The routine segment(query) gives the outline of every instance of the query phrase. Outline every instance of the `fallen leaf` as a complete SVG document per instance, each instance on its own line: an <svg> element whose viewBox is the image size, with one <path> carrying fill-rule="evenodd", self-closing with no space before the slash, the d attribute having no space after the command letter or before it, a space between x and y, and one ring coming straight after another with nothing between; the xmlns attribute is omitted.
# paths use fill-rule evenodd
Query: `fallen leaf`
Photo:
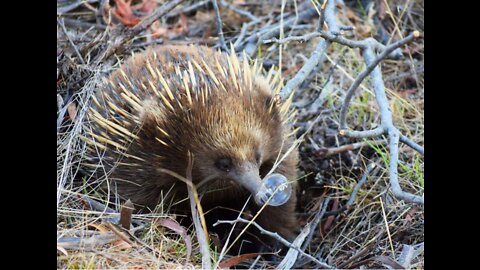
<svg viewBox="0 0 480 270"><path fill-rule="evenodd" d="M87 227L92 227L97 230L103 233L108 232L111 230L103 224L98 224L90 223L92 224L88 224Z"/></svg>
<svg viewBox="0 0 480 270"><path fill-rule="evenodd" d="M57 250L58 250L64 254L64 255L68 256L68 253L65 248L62 247L57 245Z"/></svg>
<svg viewBox="0 0 480 270"><path fill-rule="evenodd" d="M192 250L192 246L191 237L187 234L187 230L174 220L167 218L160 218L155 221L155 222L160 225L169 229L175 232L181 236L185 242L187 250L187 259L190 258Z"/></svg>
<svg viewBox="0 0 480 270"><path fill-rule="evenodd" d="M121 239L118 240L114 242L113 241L113 246L114 246L122 250L126 250L132 248L132 245L131 245L125 241Z"/></svg>
<svg viewBox="0 0 480 270"><path fill-rule="evenodd" d="M75 103L73 103L73 102L69 104L67 109L68 113L69 116L72 122L74 121L76 117L77 111Z"/></svg>
<svg viewBox="0 0 480 270"><path fill-rule="evenodd" d="M116 5L114 9L112 10L112 14L125 25L130 27L134 26L140 22L140 18L139 18L134 14L132 9L130 5L131 4L131 0L126 2L123 0L115 0Z"/></svg>
<svg viewBox="0 0 480 270"><path fill-rule="evenodd" d="M323 224L320 231L322 238L324 237L333 223L335 216L332 215L332 216L327 217L327 219ZM331 211L335 211L339 209L339 202L338 198L336 198L333 200L332 207L330 210Z"/></svg>
<svg viewBox="0 0 480 270"><path fill-rule="evenodd" d="M258 256L259 255L270 255L275 253L245 253L247 254L242 254L228 259L219 263L218 267L221 268L229 268L238 264L246 260L254 258Z"/></svg>
<svg viewBox="0 0 480 270"><path fill-rule="evenodd" d="M180 18L177 23L171 27L163 27L161 26L159 21L156 21L150 28L151 34L153 38L165 37L169 39L173 39L187 32L188 32L188 22L187 18L184 14L180 14Z"/></svg>

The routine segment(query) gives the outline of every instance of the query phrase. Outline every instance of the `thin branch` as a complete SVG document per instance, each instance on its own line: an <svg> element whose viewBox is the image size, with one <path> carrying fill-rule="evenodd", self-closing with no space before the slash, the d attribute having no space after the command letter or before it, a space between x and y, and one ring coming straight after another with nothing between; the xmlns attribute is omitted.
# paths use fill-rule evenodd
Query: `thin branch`
<svg viewBox="0 0 480 270"><path fill-rule="evenodd" d="M390 142L389 148L390 154L390 164L389 169L390 179L390 183L393 194L399 199L404 200L408 202L413 202L419 204L424 204L424 198L404 191L402 190L398 181L398 157L399 153L398 149L399 139L399 131L395 128L391 128L388 133L388 135Z"/></svg>
<svg viewBox="0 0 480 270"><path fill-rule="evenodd" d="M263 41L264 44L273 43L283 44L287 43L291 41L296 41L305 42L315 37L321 36L321 34L317 32L313 32L300 36L290 36L286 38L280 39L275 38L264 40Z"/></svg>
<svg viewBox="0 0 480 270"><path fill-rule="evenodd" d="M206 225L203 218L201 222L199 214L203 216L203 212L201 208L200 202L195 187L192 182L192 178L193 158L192 154L188 151L189 157L189 162L187 167L186 178L190 183L187 183L188 195L190 202L191 211L195 229L198 241L200 248L200 252L202 255L202 269L212 269L209 246L207 237L208 235Z"/></svg>
<svg viewBox="0 0 480 270"><path fill-rule="evenodd" d="M372 172L374 168L379 168L381 167L376 167L376 164L375 163L371 163L371 164L367 166L367 168L364 173L362 177L352 191L348 201L347 202L346 206L349 207L354 203L358 192L366 181L368 177Z"/></svg>
<svg viewBox="0 0 480 270"><path fill-rule="evenodd" d="M166 14L174 8L179 4L183 2L185 0L171 0L173 1L169 1L158 8L151 14L145 18L139 23L132 28L129 32L128 36L129 38L133 37L146 29L154 22L158 19Z"/></svg>
<svg viewBox="0 0 480 270"><path fill-rule="evenodd" d="M368 65L366 69L359 74L348 90L344 101L342 107L340 114L340 129L346 129L346 115L352 98L355 92L358 87L363 81L373 70L378 64L392 52L398 48L410 42L420 35L418 31L414 31L407 37L388 46Z"/></svg>
<svg viewBox="0 0 480 270"><path fill-rule="evenodd" d="M63 20L61 22L60 19L57 19L57 23L61 26L62 30L67 38L74 49L75 52L79 58L80 62L83 64L85 64L85 62L77 47L73 41L71 39L68 33L66 28L65 27Z"/></svg>
<svg viewBox="0 0 480 270"><path fill-rule="evenodd" d="M337 147L326 148L322 148L316 151L322 158L327 157L338 154L348 151L350 151L369 146L371 144L386 144L387 140L383 139L382 140L368 141L357 142L355 143L344 145Z"/></svg>
<svg viewBox="0 0 480 270"><path fill-rule="evenodd" d="M219 220L212 226L216 226L220 224L230 224L232 225L238 223L236 222L240 222L248 224L253 224L261 233L269 236L277 240L286 246L290 248L292 248L298 251L299 253L308 258L319 265L326 268L332 268L332 267L322 262L310 255L302 251L299 247L294 245L281 236L277 233L266 230L263 228L258 224L256 222L237 217L237 219L233 220Z"/></svg>
<svg viewBox="0 0 480 270"><path fill-rule="evenodd" d="M379 107L381 120L381 125L387 132L390 143L389 147L390 155L390 166L389 170L390 178L390 182L394 195L398 198L406 201L421 204L425 203L423 197L415 195L402 191L398 182L398 145L400 134L398 130L393 124L392 116L388 100L386 96L384 83L382 77L381 71L379 66L376 66L371 73L371 79L377 103ZM365 62L369 65L375 60L373 49L368 48L365 49L363 54Z"/></svg>
<svg viewBox="0 0 480 270"><path fill-rule="evenodd" d="M330 44L331 41L323 40L319 42L311 56L294 77L288 81L279 94L281 100L286 100L292 93L307 77L310 73L321 60ZM337 31L338 27L334 19L333 19L335 12L335 0L331 0L327 2L325 9L325 19L329 27L330 31Z"/></svg>
<svg viewBox="0 0 480 270"><path fill-rule="evenodd" d="M212 0L204 0L196 2L194 4L184 7L181 9L176 10L168 13L168 14L165 15L166 18L171 18L178 17L180 14L185 13L189 13L195 11L195 10L208 7L208 3L212 2L210 1Z"/></svg>
<svg viewBox="0 0 480 270"><path fill-rule="evenodd" d="M322 204L315 216L310 226L310 232L307 238L302 247L303 252L311 241L315 232L317 231L316 229L318 225L323 217L325 213L329 203L331 199L332 198L328 197L322 202Z"/></svg>
<svg viewBox="0 0 480 270"><path fill-rule="evenodd" d="M217 28L220 44L222 50L228 52L228 49L225 42L224 34L222 28L222 23L218 5L217 0L212 0L213 6L214 6L216 23L217 24Z"/></svg>
<svg viewBox="0 0 480 270"><path fill-rule="evenodd" d="M424 148L419 145L411 140L409 138L402 134L400 134L400 142L404 143L409 146L413 149L420 153L422 155L424 155Z"/></svg>
<svg viewBox="0 0 480 270"><path fill-rule="evenodd" d="M125 30L126 29L119 25L117 25L112 34L113 38L109 41L111 44L105 52L96 58L97 63L101 63L112 55L120 48L126 43L131 40L141 32L143 31L159 18L165 15L169 12L179 4L185 0L173 0L164 4L158 8L151 14L136 25L133 28Z"/></svg>
<svg viewBox="0 0 480 270"><path fill-rule="evenodd" d="M59 7L57 9L57 15L61 15L66 13L76 8L85 3L94 3L99 1L97 0L77 0L77 1L65 6Z"/></svg>
<svg viewBox="0 0 480 270"><path fill-rule="evenodd" d="M383 135L385 132L384 128L380 126L374 129L365 131L342 130L339 131L339 134L343 136L346 136L354 138L364 138L377 137Z"/></svg>
<svg viewBox="0 0 480 270"><path fill-rule="evenodd" d="M254 21L258 21L259 19L259 18L255 16L251 13L247 11L243 10L240 9L228 3L223 0L221 0L220 3L222 6L227 8L231 10L240 15L247 17L251 20Z"/></svg>

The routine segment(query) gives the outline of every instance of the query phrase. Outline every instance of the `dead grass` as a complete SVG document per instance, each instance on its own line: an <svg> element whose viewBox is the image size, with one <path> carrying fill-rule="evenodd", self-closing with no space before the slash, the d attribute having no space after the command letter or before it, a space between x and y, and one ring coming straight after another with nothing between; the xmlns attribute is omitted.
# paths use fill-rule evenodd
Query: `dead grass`
<svg viewBox="0 0 480 270"><path fill-rule="evenodd" d="M395 199L389 190L388 170L389 154L385 145L372 145L325 158L318 152L322 147L337 147L357 141L338 135L339 112L346 90L365 66L359 51L333 44L319 73L315 73L311 83L296 93L295 104L303 104L321 96L323 102L299 109L296 125L300 128L300 134L307 129L309 122L322 112L322 118L306 136L300 147L302 172L300 210L301 222L306 223L319 211L320 203L326 196L332 198L328 211L334 211L344 205L368 164L375 162L378 166L359 191L351 210L326 216L319 225L318 232L306 248L306 252L324 258L329 265L358 268L362 264L370 268L385 268L378 260L367 260L381 255L398 261L404 245L421 245L424 240L424 208ZM79 139L85 112L92 94L101 77L117 66L122 59L131 52L143 49L145 42L155 42L150 38L140 37L125 51L100 63L93 63L92 59L104 49L108 33L101 27L95 27L97 2L79 7L61 16L75 21L77 26L80 22L92 24L77 30L76 24L66 25L69 37L58 26L58 63L59 71L57 92L65 102L58 110L62 124L57 135L57 185L57 240L72 237L86 238L104 233L91 227L91 224L100 224L115 216L104 211L87 209L78 196L86 195L108 206L100 193L96 192L98 182L83 180L83 184L73 184L73 180L79 175L78 163L82 158L84 146ZM185 243L179 235L166 228L152 224L153 219L171 217L167 207L154 214L133 216L143 227L133 234L139 240L129 246L117 240L91 248L83 247L58 251L57 268L68 269L94 269L103 268L126 269L199 268L201 259L193 228L188 228L193 241L191 258L187 259ZM382 70L395 125L401 132L419 144L424 146L424 125L423 40L420 39L404 47L405 59L383 61ZM394 40L414 29L423 32L423 1L399 0L385 2L375 9L382 16L386 34L393 33ZM200 8L196 14L186 13L187 29L178 29L179 22L175 18L160 21L161 27L177 25L177 32L161 37L163 43L184 43L187 39L193 43L215 45L215 23L204 18L215 14L212 9ZM379 115L368 79L362 83L346 117L350 128L360 130L372 128L379 122ZM423 157L408 147L400 145L399 180L403 190L420 195L424 193ZM348 4L337 17L343 24L356 26L355 37L360 39L380 31L370 12L352 1L344 1ZM282 71L286 80L292 77L310 55L318 40L313 39L305 43L291 42L281 47ZM280 14L282 1L270 2L257 5L238 6L260 18L274 11L274 14L249 28L245 37L255 34L258 30L277 22L275 15ZM225 35L228 43L239 36L243 23L249 20L223 7L220 14L225 14ZM274 44L260 45L254 54L266 63L279 64L279 46ZM305 34L314 31L317 19L312 18L301 23L307 28L285 32L285 36ZM295 9L302 6L287 0L284 11L295 17ZM411 268L423 268L423 252L412 261ZM273 267L276 263L259 260L254 267ZM85 62L81 64L69 38L78 48ZM76 115L74 121L68 111L68 106L75 106ZM302 258L295 266L308 267L308 262ZM108 207L118 211L120 207L118 200ZM193 1L185 1L179 8L191 6ZM249 266L255 259L251 259L240 264ZM391 16L385 12L389 7L394 12ZM257 1L244 1L251 4ZM99 25L105 26L104 20Z"/></svg>

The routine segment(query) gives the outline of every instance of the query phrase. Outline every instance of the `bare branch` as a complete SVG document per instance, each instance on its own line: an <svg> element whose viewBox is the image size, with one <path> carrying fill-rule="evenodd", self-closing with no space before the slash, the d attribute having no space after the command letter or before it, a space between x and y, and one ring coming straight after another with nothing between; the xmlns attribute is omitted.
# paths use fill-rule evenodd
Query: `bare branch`
<svg viewBox="0 0 480 270"><path fill-rule="evenodd" d="M57 22L61 27L65 35L74 49L75 52L79 58L80 62L83 64L85 64L85 62L77 47L73 41L71 39L65 27L63 20L61 22L60 19L57 19Z"/></svg>
<svg viewBox="0 0 480 270"><path fill-rule="evenodd" d="M406 144L418 152L422 155L424 155L424 148L419 145L408 138L405 135L401 134L400 135L400 141Z"/></svg>
<svg viewBox="0 0 480 270"><path fill-rule="evenodd" d="M222 28L222 23L218 5L217 0L212 0L216 16L215 15L216 20L217 28L220 44L222 50L228 52L228 49L225 42L224 34Z"/></svg>
<svg viewBox="0 0 480 270"><path fill-rule="evenodd" d="M390 179L390 183L393 194L399 199L404 200L408 202L413 202L419 204L424 204L424 199L423 197L411 194L402 190L398 181L398 155L399 131L393 127L388 130L388 135L390 142L389 148L390 154L390 164L389 169Z"/></svg>
<svg viewBox="0 0 480 270"><path fill-rule="evenodd" d="M240 9L228 3L223 0L221 0L220 3L223 6L235 12L236 13L249 18L250 20L254 21L258 21L259 19L259 18L255 16L251 13L247 11L243 10Z"/></svg>
<svg viewBox="0 0 480 270"><path fill-rule="evenodd" d="M362 177L352 191L352 192L347 203L347 207L351 206L355 201L357 193L366 181L369 175L370 175L374 168L378 168L375 163L370 163L372 164L368 165Z"/></svg>
<svg viewBox="0 0 480 270"><path fill-rule="evenodd" d="M138 24L133 27L130 32L129 37L132 37L136 35L147 28L149 26L158 19L166 14L171 10L177 6L179 4L185 0L173 0L167 2L158 8L151 14L147 17L145 18Z"/></svg>
<svg viewBox="0 0 480 270"><path fill-rule="evenodd" d="M189 161L186 174L186 178L190 183L187 183L188 195L190 202L191 211L198 242L200 247L200 251L202 255L202 269L212 269L208 240L207 236L208 236L206 225L203 219L201 221L200 214L203 217L203 213L195 186L193 185L192 180L193 156L189 151Z"/></svg>
<svg viewBox="0 0 480 270"><path fill-rule="evenodd" d="M376 128L371 130L363 131L342 130L339 131L339 134L343 136L346 136L354 138L364 138L377 137L382 135L386 132L385 131L383 127L378 127Z"/></svg>
<svg viewBox="0 0 480 270"><path fill-rule="evenodd" d="M281 236L277 233L266 230L260 226L260 225L253 221L247 220L240 217L236 217L238 218L234 220L219 220L212 226L216 226L220 224L230 224L232 225L238 223L236 222L240 222L248 224L253 224L261 233L269 236L277 240L286 246L294 249L304 256L308 258L319 265L326 268L330 268L331 269L332 267L322 262L310 255L301 250L299 247L294 245Z"/></svg>
<svg viewBox="0 0 480 270"><path fill-rule="evenodd" d="M369 146L371 144L386 144L388 140L383 140L367 141L357 142L355 143L344 145L338 147L324 148L317 150L318 154L322 157L326 157L342 153L348 151L350 151Z"/></svg>
<svg viewBox="0 0 480 270"><path fill-rule="evenodd" d="M306 241L305 241L303 246L302 249L304 251L312 239L314 234L317 230L316 229L318 225L323 217L325 213L329 203L331 199L330 197L326 197L322 203L321 207L319 207L319 211L316 214L314 218L314 219L310 225L310 232L308 236Z"/></svg>
<svg viewBox="0 0 480 270"><path fill-rule="evenodd" d="M310 73L317 65L322 59L331 41L323 40L319 42L311 56L303 66L293 78L288 81L279 94L281 100L287 99L292 93L300 84L301 82L305 80ZM337 31L338 27L334 19L335 7L335 0L328 0L325 7L325 19L330 30L331 31Z"/></svg>
<svg viewBox="0 0 480 270"><path fill-rule="evenodd" d="M359 74L348 90L340 113L340 128L345 130L346 126L346 116L351 100L354 95L355 91L362 82L373 70L378 64L392 52L396 49L410 42L415 38L419 36L418 31L413 31L410 35L403 39L388 46L368 65L366 69Z"/></svg>
<svg viewBox="0 0 480 270"><path fill-rule="evenodd" d="M99 1L97 0L77 0L71 4L60 7L57 8L57 15L61 15L70 11L76 8L85 3L94 3Z"/></svg>
<svg viewBox="0 0 480 270"><path fill-rule="evenodd" d="M286 38L280 39L275 38L264 40L263 41L264 44L273 43L283 44L287 43L291 41L296 41L305 42L315 37L321 36L321 34L317 32L313 32L305 35L299 36L291 36Z"/></svg>

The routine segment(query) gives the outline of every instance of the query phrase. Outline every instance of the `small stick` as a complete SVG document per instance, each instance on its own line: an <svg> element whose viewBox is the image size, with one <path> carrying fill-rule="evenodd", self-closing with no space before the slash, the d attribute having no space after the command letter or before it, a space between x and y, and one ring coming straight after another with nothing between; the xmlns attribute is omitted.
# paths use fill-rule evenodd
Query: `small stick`
<svg viewBox="0 0 480 270"><path fill-rule="evenodd" d="M217 0L212 0L213 6L214 6L216 22L217 26L218 33L220 44L222 50L228 52L228 49L225 42L224 34L222 28L222 23L218 5Z"/></svg>
<svg viewBox="0 0 480 270"><path fill-rule="evenodd" d="M369 146L371 144L386 144L388 141L384 139L381 140L369 141L358 142L338 147L326 148L319 149L317 152L322 157L327 157L338 154L348 151L350 151Z"/></svg>
<svg viewBox="0 0 480 270"><path fill-rule="evenodd" d="M60 19L57 19L58 24L60 25L65 35L74 49L82 64L85 64L85 62L77 47L74 42L73 42L68 34L63 21L60 21Z"/></svg>
<svg viewBox="0 0 480 270"><path fill-rule="evenodd" d="M209 246L208 241L208 234L206 225L204 219L200 220L199 214L203 216L203 211L201 207L196 189L192 182L193 155L188 151L189 161L187 168L186 179L190 182L187 183L188 195L190 200L190 204L194 226L196 231L197 237L200 247L200 251L202 255L202 269L212 269Z"/></svg>
<svg viewBox="0 0 480 270"><path fill-rule="evenodd" d="M264 229L258 224L256 222L247 220L239 217L236 218L238 219L232 220L219 220L212 226L216 226L220 224L234 224L238 222L246 223L249 224L253 224L256 228L260 230L261 234L264 234L269 236L279 241L286 246L290 248L292 248L298 251L299 253L325 268L332 268L332 267L322 262L310 255L301 250L299 247L294 245L278 234L279 233L269 231Z"/></svg>
<svg viewBox="0 0 480 270"><path fill-rule="evenodd" d="M414 39L419 36L419 31L414 31L407 37L388 46L368 65L366 69L359 74L348 90L344 101L342 107L340 114L340 128L345 130L346 126L346 116L350 103L355 91L362 82L385 57L389 54L398 48L410 42Z"/></svg>
<svg viewBox="0 0 480 270"><path fill-rule="evenodd" d="M223 0L221 0L220 3L223 6L231 10L240 15L248 17L250 20L254 21L258 21L259 19L259 18L255 16L251 13L247 11L242 10L228 3ZM216 3L216 0L215 1Z"/></svg>

